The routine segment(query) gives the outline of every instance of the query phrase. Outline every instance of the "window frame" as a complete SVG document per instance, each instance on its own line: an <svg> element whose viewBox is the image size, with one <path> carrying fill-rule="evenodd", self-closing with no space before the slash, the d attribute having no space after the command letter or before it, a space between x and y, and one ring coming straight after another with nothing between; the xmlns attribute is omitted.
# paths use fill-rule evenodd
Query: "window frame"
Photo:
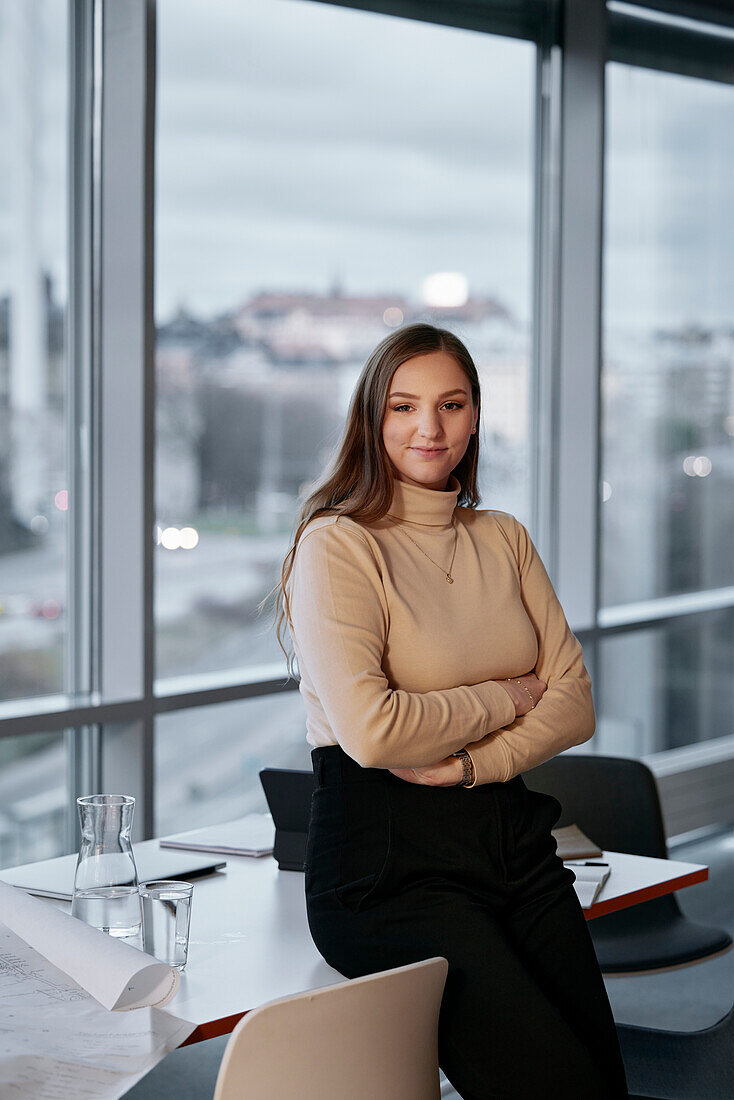
<svg viewBox="0 0 734 1100"><path fill-rule="evenodd" d="M0 736L67 730L70 795L124 785L138 800L135 837L153 836L154 728L157 714L298 689L297 682L286 680L285 664L154 681L154 490L155 330L153 313L156 0L70 0L70 287L68 360L69 458L74 498L69 536L70 629L65 693L0 704ZM602 0L528 0L524 5L502 0L384 0L372 3L320 0L340 6L529 39L536 43L533 301L531 420L534 536L594 678L604 675L598 660L599 643L607 636L734 605L734 587L599 610L601 307L605 64L627 50L634 16L609 12ZM681 779L688 771L707 771L734 786L734 735L645 758L658 776L671 832L681 832L702 820ZM711 37L682 29L656 36L645 28L645 58L660 47L651 66L676 71L685 42L694 43L697 63L719 72L720 48ZM76 823L72 821L66 846L77 846Z"/></svg>

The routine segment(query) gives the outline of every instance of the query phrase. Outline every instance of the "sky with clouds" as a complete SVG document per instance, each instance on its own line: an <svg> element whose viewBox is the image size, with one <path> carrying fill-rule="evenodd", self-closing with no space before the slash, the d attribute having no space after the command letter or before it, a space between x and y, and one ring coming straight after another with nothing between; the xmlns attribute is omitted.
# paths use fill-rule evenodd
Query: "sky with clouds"
<svg viewBox="0 0 734 1100"><path fill-rule="evenodd" d="M455 270L465 273L472 293L497 295L522 319L530 310L532 206L534 48L525 42L298 0L213 0L159 0L158 303L163 314L179 299L205 307L263 287L324 290L337 276L349 291L419 293L423 278L432 271ZM734 168L734 88L611 64L608 69L605 299L610 320L660 324L734 321L734 220L731 215ZM198 275L186 278L196 255Z"/></svg>
<svg viewBox="0 0 734 1100"><path fill-rule="evenodd" d="M205 314L226 309L262 289L325 291L338 279L346 292L395 293L418 299L424 277L439 270L465 273L472 294L497 296L521 319L528 319L531 297L534 48L527 42L296 0L158 0L157 245L157 313L163 319L181 302ZM611 64L607 76L606 244L604 268L606 317L617 323L669 324L734 322L734 141L734 87ZM12 46L18 11L36 7L35 59L40 141L34 157L40 250L63 292L65 237L65 0L0 0L0 123L9 139L0 143L0 295L12 277L13 173L10 166L26 131L28 97L16 95L24 58Z"/></svg>
<svg viewBox="0 0 734 1100"><path fill-rule="evenodd" d="M497 294L522 313L527 312L530 272L533 47L525 43L296 0L252 0L250 4L159 1L158 232L158 294L162 313L178 298L214 304L264 287L325 291L337 277L348 291L419 295L422 280L434 271L463 271L476 294ZM190 271L192 253L200 263L197 281L186 285L182 267Z"/></svg>

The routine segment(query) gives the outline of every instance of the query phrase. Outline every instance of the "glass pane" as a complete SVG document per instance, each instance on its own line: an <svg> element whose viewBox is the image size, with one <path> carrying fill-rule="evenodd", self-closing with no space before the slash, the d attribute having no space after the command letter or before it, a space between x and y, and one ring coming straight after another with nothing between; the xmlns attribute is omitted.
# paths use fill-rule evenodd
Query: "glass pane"
<svg viewBox="0 0 734 1100"><path fill-rule="evenodd" d="M63 691L67 599L66 580L67 471L64 408L66 399L67 103L67 0L0 0L0 700Z"/></svg>
<svg viewBox="0 0 734 1100"><path fill-rule="evenodd" d="M67 788L67 751L63 733L25 735L0 739L0 868L53 857L67 852L68 819L72 809Z"/></svg>
<svg viewBox="0 0 734 1100"><path fill-rule="evenodd" d="M734 87L611 63L607 67L607 110L603 342L602 535L602 606L623 604L643 599L734 584L734 556L731 552L734 511L734 222Z"/></svg>
<svg viewBox="0 0 734 1100"><path fill-rule="evenodd" d="M368 352L392 327L423 318L452 328L466 341L483 379L483 504L529 518L527 433L535 48L530 43L298 0L200 3L159 0L157 187L157 512L160 540L156 554L157 677L219 670L283 659L268 621L254 619L254 605L275 585L302 486L317 476L339 436L354 383Z"/></svg>
<svg viewBox="0 0 734 1100"><path fill-rule="evenodd" d="M306 741L305 712L300 694L295 690L248 700L180 711L157 717L155 728L155 834L161 835L237 818L249 812L267 812L267 806L258 773L264 766L311 770L310 746Z"/></svg>
<svg viewBox="0 0 734 1100"><path fill-rule="evenodd" d="M598 727L593 743L594 751L634 757L721 737L731 733L731 715L734 710L734 685L730 673L734 658L734 610L727 609L707 614L701 621L640 630L609 637L600 644L601 677L595 680Z"/></svg>

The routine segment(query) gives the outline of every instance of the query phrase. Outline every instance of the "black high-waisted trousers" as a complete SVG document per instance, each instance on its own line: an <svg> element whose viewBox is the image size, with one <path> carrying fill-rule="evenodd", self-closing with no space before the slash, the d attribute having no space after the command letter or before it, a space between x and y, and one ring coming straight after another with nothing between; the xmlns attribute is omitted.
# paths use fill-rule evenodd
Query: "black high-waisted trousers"
<svg viewBox="0 0 734 1100"><path fill-rule="evenodd" d="M587 1100L626 1097L625 1075L612 1014L583 914L572 886L573 876L556 855L551 829L561 813L557 799L530 791L519 776L508 782L473 787L433 787L409 783L382 769L360 767L338 745L312 749L315 783L306 851L305 882L308 919L313 940L327 962L348 979L440 955L448 958L449 968L439 1019L439 1062L445 1074L464 1100L565 1098Z"/></svg>

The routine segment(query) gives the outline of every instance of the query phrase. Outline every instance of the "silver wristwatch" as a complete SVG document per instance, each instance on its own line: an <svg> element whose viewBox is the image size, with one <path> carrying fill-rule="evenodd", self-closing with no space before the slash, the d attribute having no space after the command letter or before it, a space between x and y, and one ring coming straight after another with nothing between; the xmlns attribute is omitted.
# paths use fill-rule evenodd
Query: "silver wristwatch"
<svg viewBox="0 0 734 1100"><path fill-rule="evenodd" d="M451 754L453 756L461 759L463 767L463 774L462 779L458 785L469 786L474 782L474 769L472 759L466 749L463 749Z"/></svg>

